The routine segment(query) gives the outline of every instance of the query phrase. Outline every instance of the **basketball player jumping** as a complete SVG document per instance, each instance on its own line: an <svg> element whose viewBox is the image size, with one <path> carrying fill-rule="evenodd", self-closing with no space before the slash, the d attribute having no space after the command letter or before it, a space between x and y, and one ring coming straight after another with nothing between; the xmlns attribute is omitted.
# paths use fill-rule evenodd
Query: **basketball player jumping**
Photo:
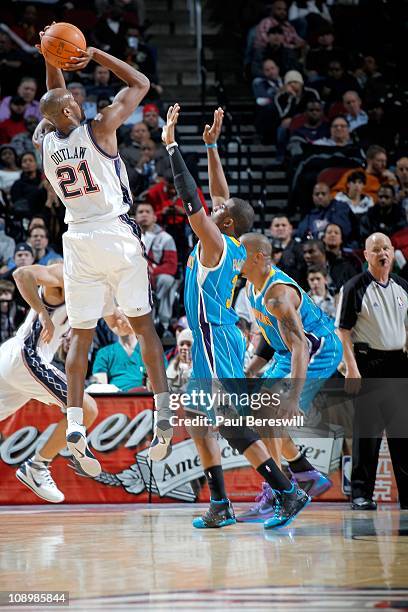
<svg viewBox="0 0 408 612"><path fill-rule="evenodd" d="M245 350L244 337L236 325L238 317L232 307L232 298L238 275L246 259L246 249L237 239L252 227L254 216L253 210L249 203L237 198L230 198L228 189L218 156L216 140L221 130L222 109L215 111L213 127L206 126L204 133L210 165L214 171L210 173L210 189L213 205L212 218L207 217L199 199L195 182L187 168L175 140L175 127L179 114L179 105L169 108L166 125L163 131L163 138L168 150L176 188L185 208L191 226L199 241L189 258L187 266L185 286L185 303L187 318L193 333L193 362L192 385L207 381L237 379L245 379L243 367ZM309 496L288 479L277 466L256 432L245 426L239 427L220 425L219 431L232 447L245 456L251 464L278 493L281 503L274 516L274 522L264 526L270 528L281 527L289 524L310 501ZM211 502L208 512L192 521L195 528L215 528L236 523L234 512L226 494L221 463L221 455L217 440L209 435L208 426L189 430L198 450L211 493ZM197 409L207 410L204 405Z"/></svg>
<svg viewBox="0 0 408 612"><path fill-rule="evenodd" d="M21 294L32 309L14 337L0 345L0 422L15 413L31 398L47 404L58 405L65 414L67 401L67 384L65 375L50 363L62 342L63 337L69 328L65 303L63 272L63 265L59 263L50 266L32 265L18 268L13 274L15 280ZM64 495L56 486L49 469L50 463L61 450L66 447L65 433L67 422L65 417L60 420L52 434L42 447L29 459L20 466L16 474L18 479L40 497L50 502L57 503L64 501ZM91 426L97 415L96 402L85 393L83 404L85 426ZM122 335L121 329L126 327L127 321L115 308L115 314L105 317L108 324L115 333ZM73 460L82 471L89 471L89 458L85 455Z"/></svg>
<svg viewBox="0 0 408 612"><path fill-rule="evenodd" d="M109 69L126 85L115 97L112 103L101 111L91 122L83 124L84 112L66 88L62 71L46 62L47 92L40 101L41 112L55 129L44 136L42 144L43 163L45 175L66 207L65 220L69 227L63 238L66 303L69 322L73 330L72 340L66 363L66 371L68 384L67 435L68 447L76 458L92 454L87 445L83 420L82 403L88 351L97 321L105 311L107 295L111 292L123 310L139 340L143 359L155 396L155 430L148 457L156 461L164 459L171 451L171 437L169 395L163 360L163 350L151 317L151 292L140 230L127 214L132 201L126 169L118 153L116 131L134 111L149 90L149 79L130 65L96 48L90 47L85 51L78 50L79 55L63 67L70 70L81 70L92 60ZM88 474L93 476L101 470L95 458L93 465L89 462Z"/></svg>

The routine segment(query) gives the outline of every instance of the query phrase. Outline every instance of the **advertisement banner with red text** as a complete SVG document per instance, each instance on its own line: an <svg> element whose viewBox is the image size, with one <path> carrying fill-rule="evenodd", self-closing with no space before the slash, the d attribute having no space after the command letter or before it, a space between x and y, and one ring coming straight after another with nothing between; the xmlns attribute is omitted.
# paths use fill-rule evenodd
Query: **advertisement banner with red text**
<svg viewBox="0 0 408 612"><path fill-rule="evenodd" d="M65 503L94 503L203 502L209 500L209 493L195 446L184 427L176 427L172 453L164 462L149 464L147 452L152 435L153 415L153 398L149 395L96 396L99 412L98 417L88 433L89 443L102 464L102 474L95 479L78 476L70 465L68 450L62 451L52 463L52 475L58 487L65 494ZM32 400L14 415L0 423L0 504L4 505L45 503L16 479L15 472L19 465L41 448L62 416L58 408ZM344 479L340 465L342 438L334 436L332 440L323 439L301 440L299 446L315 466L325 472L329 472L334 486L318 500L347 501L347 497L343 492ZM248 464L245 458L236 453L223 438L219 438L227 490L232 501L252 501L259 491L262 479ZM396 490L388 451L383 443L377 480L377 498L381 501L396 501Z"/></svg>

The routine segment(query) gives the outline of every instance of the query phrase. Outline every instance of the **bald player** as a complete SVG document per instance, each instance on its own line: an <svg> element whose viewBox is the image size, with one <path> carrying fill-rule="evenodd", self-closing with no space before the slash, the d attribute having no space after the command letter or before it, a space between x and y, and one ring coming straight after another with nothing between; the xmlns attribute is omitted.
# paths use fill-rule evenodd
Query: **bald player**
<svg viewBox="0 0 408 612"><path fill-rule="evenodd" d="M251 233L241 237L241 243L246 247L247 257L242 269L242 275L248 279L247 295L259 328L266 341L275 351L272 364L263 375L265 379L276 379L291 378L291 384L288 401L291 411L307 413L311 406L313 399L327 378L334 374L342 358L342 350L341 343L335 332L333 321L317 306L294 280L271 263L272 250L270 242L263 234ZM290 438L279 440L273 439L264 440L275 461L279 462L281 453L287 458L294 478L302 488L306 488L310 494L319 495L330 486L330 481L313 467L298 450ZM237 519L243 521L256 521L259 515L263 515L274 501L274 494L264 482L263 491L260 502L249 511Z"/></svg>
<svg viewBox="0 0 408 612"><path fill-rule="evenodd" d="M72 70L83 70L92 59L112 71L125 85L109 106L105 108L90 122L84 124L84 111L66 88L63 73L46 62L47 92L41 99L41 112L54 129L43 136L42 145L44 173L66 208L65 222L69 225L63 238L64 256L64 278L68 319L73 331L72 340L66 363L68 388L67 409L67 444L75 458L81 458L85 453L89 458L89 475L95 476L99 465L97 461L92 466L91 453L87 445L83 417L82 405L88 353L98 319L110 314L112 294L122 308L139 340L143 359L155 396L155 431L149 454L151 459L157 461L164 459L171 451L171 437L169 395L163 360L162 346L155 330L151 314L151 292L148 275L148 268L142 243L140 229L127 214L132 201L126 169L118 153L116 131L134 111L149 90L149 79L128 64L91 46L77 58L73 58L63 67Z"/></svg>

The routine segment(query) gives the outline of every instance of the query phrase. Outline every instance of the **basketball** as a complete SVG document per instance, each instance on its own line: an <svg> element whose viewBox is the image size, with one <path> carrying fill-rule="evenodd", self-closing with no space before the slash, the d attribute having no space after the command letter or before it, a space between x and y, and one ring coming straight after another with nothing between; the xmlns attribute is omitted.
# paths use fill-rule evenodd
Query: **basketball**
<svg viewBox="0 0 408 612"><path fill-rule="evenodd" d="M46 61L57 68L63 68L67 62L72 57L78 56L77 47L85 51L87 46L85 37L81 31L75 26L69 23L60 22L54 24L47 29L41 40L41 50Z"/></svg>

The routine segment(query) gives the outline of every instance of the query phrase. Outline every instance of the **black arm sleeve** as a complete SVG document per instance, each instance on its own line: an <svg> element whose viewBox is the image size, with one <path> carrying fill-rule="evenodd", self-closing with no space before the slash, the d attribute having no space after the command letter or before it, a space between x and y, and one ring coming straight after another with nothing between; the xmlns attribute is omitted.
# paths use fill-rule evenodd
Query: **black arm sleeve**
<svg viewBox="0 0 408 612"><path fill-rule="evenodd" d="M178 146L173 146L168 150L170 157L170 162L176 190L183 203L185 209L188 216L193 215L203 207L197 191L197 186L194 179L189 171L179 150Z"/></svg>

